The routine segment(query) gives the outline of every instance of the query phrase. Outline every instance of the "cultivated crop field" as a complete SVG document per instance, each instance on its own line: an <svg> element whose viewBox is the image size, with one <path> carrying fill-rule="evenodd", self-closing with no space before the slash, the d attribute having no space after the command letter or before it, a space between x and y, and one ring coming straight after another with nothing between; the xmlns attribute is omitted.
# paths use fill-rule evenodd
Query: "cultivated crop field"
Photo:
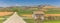
<svg viewBox="0 0 60 23"><path fill-rule="evenodd" d="M32 16L30 16L32 14L32 10L18 10L18 13L20 16L28 16L29 18L31 18ZM60 14L60 9L48 9L48 11L47 12L45 12L45 14L52 14L53 15L53 14L56 14L57 15L57 14ZM45 21L43 23L60 23L60 20L53 20L51 21L51 20ZM24 19L27 23L34 23L34 20L33 19ZM7 16L4 17L0 17L0 23L4 22L6 19ZM14 9L15 10L15 9ZM28 15L29 15L29 16ZM30 17L29 16L30 16Z"/></svg>
<svg viewBox="0 0 60 23"><path fill-rule="evenodd" d="M60 14L60 8L53 8L51 9L47 9L49 10L44 13L46 14Z"/></svg>

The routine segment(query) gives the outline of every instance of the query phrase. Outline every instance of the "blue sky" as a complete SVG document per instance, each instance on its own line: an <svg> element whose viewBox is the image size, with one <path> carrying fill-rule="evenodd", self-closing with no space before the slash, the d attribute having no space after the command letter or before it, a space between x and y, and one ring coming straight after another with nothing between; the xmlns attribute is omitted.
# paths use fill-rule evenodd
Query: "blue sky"
<svg viewBox="0 0 60 23"><path fill-rule="evenodd" d="M0 7L12 6L27 6L38 5L45 4L49 4L55 6L60 6L60 0L0 0Z"/></svg>

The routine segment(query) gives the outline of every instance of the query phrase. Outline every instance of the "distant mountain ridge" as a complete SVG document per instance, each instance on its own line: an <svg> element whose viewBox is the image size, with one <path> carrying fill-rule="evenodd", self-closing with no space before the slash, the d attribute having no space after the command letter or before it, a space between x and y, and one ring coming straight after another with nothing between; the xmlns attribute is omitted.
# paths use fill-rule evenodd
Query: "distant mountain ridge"
<svg viewBox="0 0 60 23"><path fill-rule="evenodd" d="M31 9L42 8L60 8L55 6L49 5L36 5L34 6L15 6L5 7L1 7L0 10L3 11L1 10L5 11L5 10L9 11L10 9L10 11L18 9L26 10L30 9L33 10Z"/></svg>

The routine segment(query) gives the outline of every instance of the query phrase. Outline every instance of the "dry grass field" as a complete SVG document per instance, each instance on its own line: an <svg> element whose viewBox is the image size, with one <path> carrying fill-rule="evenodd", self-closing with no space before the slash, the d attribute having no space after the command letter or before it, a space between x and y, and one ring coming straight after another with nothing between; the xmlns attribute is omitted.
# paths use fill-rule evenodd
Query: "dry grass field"
<svg viewBox="0 0 60 23"><path fill-rule="evenodd" d="M60 14L45 14L45 16L60 16Z"/></svg>
<svg viewBox="0 0 60 23"><path fill-rule="evenodd" d="M14 12L0 12L0 16L5 16L13 13Z"/></svg>

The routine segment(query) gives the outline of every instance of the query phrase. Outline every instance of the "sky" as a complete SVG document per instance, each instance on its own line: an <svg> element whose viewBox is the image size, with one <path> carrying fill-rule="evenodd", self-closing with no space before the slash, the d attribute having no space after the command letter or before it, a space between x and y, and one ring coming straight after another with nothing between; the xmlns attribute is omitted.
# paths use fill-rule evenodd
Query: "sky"
<svg viewBox="0 0 60 23"><path fill-rule="evenodd" d="M55 6L60 6L60 0L0 0L0 7L4 7L11 6L31 6L36 5L47 4Z"/></svg>

